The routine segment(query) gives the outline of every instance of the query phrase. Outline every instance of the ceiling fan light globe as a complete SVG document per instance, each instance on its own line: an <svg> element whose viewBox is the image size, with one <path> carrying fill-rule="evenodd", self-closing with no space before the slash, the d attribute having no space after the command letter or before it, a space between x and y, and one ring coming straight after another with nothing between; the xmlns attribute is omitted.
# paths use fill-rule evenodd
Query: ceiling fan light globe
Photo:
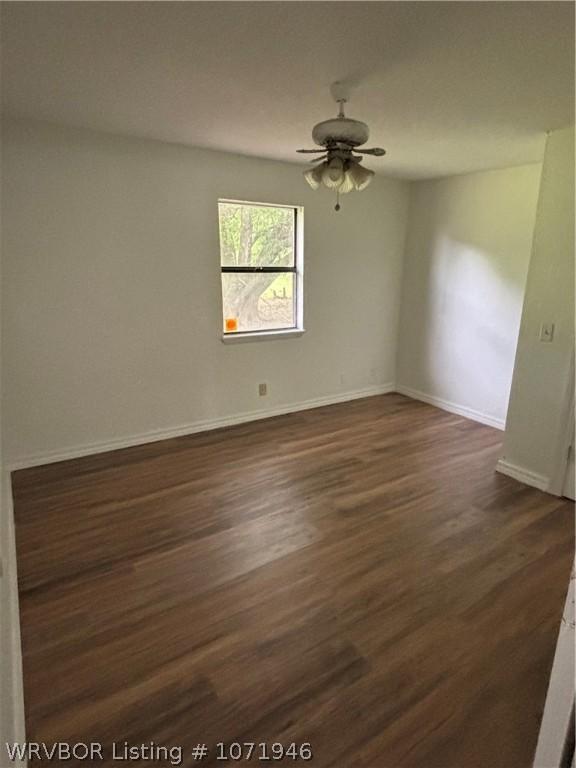
<svg viewBox="0 0 576 768"><path fill-rule="evenodd" d="M341 158L336 157L323 164L324 166L322 173L322 182L328 189L338 189L342 184L344 177L344 165Z"/></svg>
<svg viewBox="0 0 576 768"><path fill-rule="evenodd" d="M328 174L332 181L336 181L341 180L344 172L344 164L343 160L339 157L334 157L329 160L327 164L327 168Z"/></svg>
<svg viewBox="0 0 576 768"><path fill-rule="evenodd" d="M350 175L353 183L356 190L361 191L366 188L371 181L374 175L374 172L364 167L358 163L354 163L350 168L348 172Z"/></svg>
<svg viewBox="0 0 576 768"><path fill-rule="evenodd" d="M303 173L304 177L312 189L315 190L319 189L320 185L320 180L318 180L318 176L317 169L313 168L308 170Z"/></svg>
<svg viewBox="0 0 576 768"><path fill-rule="evenodd" d="M368 175L362 183L357 187L358 191L361 191L365 189L371 182L376 173L372 172L374 171L368 170Z"/></svg>
<svg viewBox="0 0 576 768"><path fill-rule="evenodd" d="M346 194L352 191L355 187L352 177L348 169L343 176L342 182L338 190L340 194Z"/></svg>
<svg viewBox="0 0 576 768"><path fill-rule="evenodd" d="M329 189L338 189L342 183L344 174L342 173L335 177L331 175L328 169L325 169L322 176L322 181L323 185Z"/></svg>

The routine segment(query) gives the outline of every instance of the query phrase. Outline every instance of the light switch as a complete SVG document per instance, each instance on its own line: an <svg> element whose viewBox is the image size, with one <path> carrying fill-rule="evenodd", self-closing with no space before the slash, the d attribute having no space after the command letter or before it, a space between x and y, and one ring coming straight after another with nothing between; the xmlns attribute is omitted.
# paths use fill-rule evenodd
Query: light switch
<svg viewBox="0 0 576 768"><path fill-rule="evenodd" d="M540 342L552 342L553 340L555 327L553 323L542 323L540 329Z"/></svg>

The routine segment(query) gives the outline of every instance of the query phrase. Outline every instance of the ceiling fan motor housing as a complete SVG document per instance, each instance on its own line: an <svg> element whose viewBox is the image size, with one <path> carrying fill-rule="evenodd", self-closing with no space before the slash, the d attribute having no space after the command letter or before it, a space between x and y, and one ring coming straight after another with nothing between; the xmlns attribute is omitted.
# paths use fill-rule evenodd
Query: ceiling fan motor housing
<svg viewBox="0 0 576 768"><path fill-rule="evenodd" d="M315 125L312 132L312 137L315 143L320 146L326 146L330 144L339 142L353 146L358 146L367 142L369 137L369 131L368 127L364 122L344 117L340 117L321 122Z"/></svg>

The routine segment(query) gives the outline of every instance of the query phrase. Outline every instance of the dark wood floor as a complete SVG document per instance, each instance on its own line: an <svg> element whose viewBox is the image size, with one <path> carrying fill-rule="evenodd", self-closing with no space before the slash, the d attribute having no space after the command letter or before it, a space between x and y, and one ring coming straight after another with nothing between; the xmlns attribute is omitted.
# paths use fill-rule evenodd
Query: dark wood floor
<svg viewBox="0 0 576 768"><path fill-rule="evenodd" d="M346 768L527 768L531 765L573 554L573 506L494 472L502 435L498 431L394 394L322 408L222 430L14 473L13 477L19 569L28 739L173 744L189 749L198 742L242 741L312 742L314 766ZM213 752L202 764L218 766ZM184 765L200 765L187 755Z"/></svg>

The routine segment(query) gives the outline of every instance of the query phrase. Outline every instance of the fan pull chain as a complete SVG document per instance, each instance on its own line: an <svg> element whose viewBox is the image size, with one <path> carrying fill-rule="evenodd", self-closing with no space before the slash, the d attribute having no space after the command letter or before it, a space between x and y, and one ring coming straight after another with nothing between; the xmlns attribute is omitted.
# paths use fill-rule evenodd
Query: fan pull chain
<svg viewBox="0 0 576 768"><path fill-rule="evenodd" d="M339 190L337 188L336 195L337 201L335 207L335 211L339 211L341 207L339 202L340 194Z"/></svg>

